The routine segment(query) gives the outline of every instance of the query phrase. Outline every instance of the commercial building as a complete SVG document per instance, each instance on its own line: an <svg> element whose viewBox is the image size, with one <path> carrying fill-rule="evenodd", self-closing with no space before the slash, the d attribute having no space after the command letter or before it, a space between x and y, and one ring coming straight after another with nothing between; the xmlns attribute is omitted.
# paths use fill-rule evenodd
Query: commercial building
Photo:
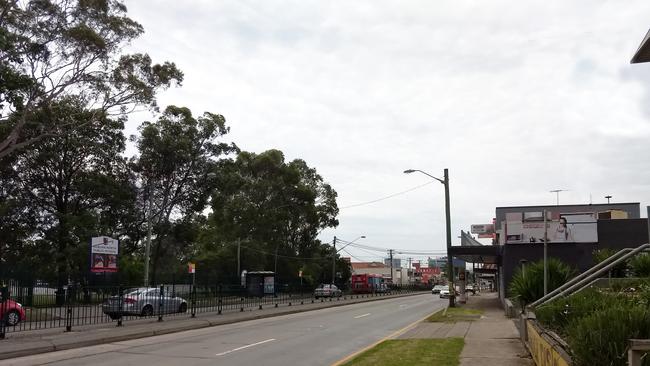
<svg viewBox="0 0 650 366"><path fill-rule="evenodd" d="M559 259L581 272L594 265L593 255L595 251L606 248L617 250L624 248L637 247L648 242L649 220L640 218L640 203L610 203L602 204L497 207L493 224L493 233L482 233L493 237L493 245L484 245L473 239L466 233L461 233L461 246L454 246L451 250L452 256L477 264L476 272L480 274L493 275L502 298L507 297L507 287L516 269L523 260L531 262L543 259L544 242L548 243L548 256Z"/></svg>

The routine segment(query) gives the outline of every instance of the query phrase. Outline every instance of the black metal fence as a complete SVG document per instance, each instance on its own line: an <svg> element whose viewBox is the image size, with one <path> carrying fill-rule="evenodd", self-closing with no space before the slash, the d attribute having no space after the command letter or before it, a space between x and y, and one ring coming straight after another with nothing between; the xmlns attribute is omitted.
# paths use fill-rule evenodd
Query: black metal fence
<svg viewBox="0 0 650 366"><path fill-rule="evenodd" d="M0 303L0 339L4 338L6 333L55 328L64 328L70 332L74 327L106 323L113 323L117 326L140 319L155 318L161 321L168 317L193 317L201 313L212 313L219 314L271 307L302 305L308 303L331 301L339 301L343 299L382 296L426 290L428 288L409 286L393 286L384 291L359 294L344 292L339 296L315 298L313 287L286 284L275 287L275 292L258 296L251 296L247 289L238 285L224 284L204 284L170 283L148 288L139 288L119 286L66 286L58 289L43 283L31 283L27 287L17 281L8 281L5 296Z"/></svg>

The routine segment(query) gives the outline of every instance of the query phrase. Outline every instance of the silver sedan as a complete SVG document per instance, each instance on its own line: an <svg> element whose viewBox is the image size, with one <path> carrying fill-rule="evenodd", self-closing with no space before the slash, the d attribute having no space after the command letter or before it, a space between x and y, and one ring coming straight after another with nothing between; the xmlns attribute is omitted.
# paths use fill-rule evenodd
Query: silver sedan
<svg viewBox="0 0 650 366"><path fill-rule="evenodd" d="M188 306L187 301L179 297L173 297L165 295L161 296L159 288L140 288L131 290L122 296L113 296L106 300L102 305L102 311L112 319L116 319L124 315L130 315L151 316L155 314L183 313L187 311Z"/></svg>

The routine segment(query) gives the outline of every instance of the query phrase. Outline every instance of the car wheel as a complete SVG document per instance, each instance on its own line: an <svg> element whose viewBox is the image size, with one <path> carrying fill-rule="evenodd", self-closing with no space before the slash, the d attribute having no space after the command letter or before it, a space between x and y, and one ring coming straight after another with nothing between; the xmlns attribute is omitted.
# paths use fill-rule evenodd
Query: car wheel
<svg viewBox="0 0 650 366"><path fill-rule="evenodd" d="M9 311L5 317L5 321L8 326L13 326L17 325L20 321L20 315L18 311L15 310Z"/></svg>
<svg viewBox="0 0 650 366"><path fill-rule="evenodd" d="M179 308L178 312L181 313L186 313L187 311L187 303L181 303L179 307Z"/></svg>
<svg viewBox="0 0 650 366"><path fill-rule="evenodd" d="M153 306L149 305L146 305L142 310L141 315L144 316L152 316L153 314Z"/></svg>

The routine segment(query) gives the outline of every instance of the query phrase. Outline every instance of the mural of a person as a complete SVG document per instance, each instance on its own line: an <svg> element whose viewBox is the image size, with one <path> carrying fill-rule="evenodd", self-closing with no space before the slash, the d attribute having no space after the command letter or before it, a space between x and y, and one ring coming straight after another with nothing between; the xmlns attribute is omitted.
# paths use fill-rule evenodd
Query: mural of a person
<svg viewBox="0 0 650 366"><path fill-rule="evenodd" d="M560 217L559 224L553 236L553 241L560 242L574 242L575 240L572 233L571 228L568 227L567 223L567 219L564 217Z"/></svg>

